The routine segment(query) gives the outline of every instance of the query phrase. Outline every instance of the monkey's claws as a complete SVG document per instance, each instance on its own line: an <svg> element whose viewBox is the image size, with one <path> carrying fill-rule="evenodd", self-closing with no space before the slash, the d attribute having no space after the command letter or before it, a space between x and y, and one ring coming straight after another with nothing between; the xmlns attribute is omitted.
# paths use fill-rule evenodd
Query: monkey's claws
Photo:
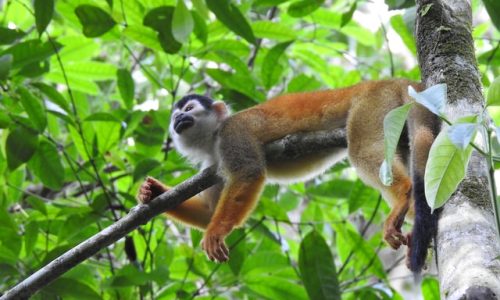
<svg viewBox="0 0 500 300"><path fill-rule="evenodd" d="M384 239L393 249L397 249L402 245L406 245L407 243L407 238L402 234L401 230L396 229L394 226L390 226L384 229Z"/></svg>
<svg viewBox="0 0 500 300"><path fill-rule="evenodd" d="M139 190L139 192L137 196L138 201L145 204L149 203L150 201L161 194L167 190L167 188L160 182L152 177L147 177L143 184L141 186Z"/></svg>
<svg viewBox="0 0 500 300"><path fill-rule="evenodd" d="M226 245L225 245L223 236L218 235L214 234L206 234L201 244L202 248L206 253L208 257L211 261L226 262L229 258L229 251Z"/></svg>

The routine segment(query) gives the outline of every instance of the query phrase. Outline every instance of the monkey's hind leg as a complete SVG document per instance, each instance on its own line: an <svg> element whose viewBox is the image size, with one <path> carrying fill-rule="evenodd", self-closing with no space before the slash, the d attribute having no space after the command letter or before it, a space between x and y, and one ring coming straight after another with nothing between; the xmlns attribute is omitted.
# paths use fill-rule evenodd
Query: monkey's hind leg
<svg viewBox="0 0 500 300"><path fill-rule="evenodd" d="M200 229L205 229L209 223L213 212L201 196L195 196L180 204L174 209L166 211L165 214L175 220ZM148 177L145 182L141 186L137 199L142 203L147 203L156 197L169 190L169 188L154 178Z"/></svg>

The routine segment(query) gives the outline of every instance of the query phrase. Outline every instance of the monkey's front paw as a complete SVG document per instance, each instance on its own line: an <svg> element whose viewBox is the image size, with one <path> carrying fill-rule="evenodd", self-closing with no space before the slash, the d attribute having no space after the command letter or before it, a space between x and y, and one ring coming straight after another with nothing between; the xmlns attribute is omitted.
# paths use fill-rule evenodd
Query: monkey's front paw
<svg viewBox="0 0 500 300"><path fill-rule="evenodd" d="M397 249L402 245L406 245L407 241L406 237L402 234L401 230L396 229L394 226L389 226L384 229L384 239L393 249Z"/></svg>
<svg viewBox="0 0 500 300"><path fill-rule="evenodd" d="M222 262L226 262L229 258L229 251L227 247L224 242L224 236L217 234L212 234L207 232L205 235L201 244L203 249L206 253L209 259L213 261Z"/></svg>
<svg viewBox="0 0 500 300"><path fill-rule="evenodd" d="M137 196L138 201L145 204L149 203L150 201L164 192L168 190L162 183L155 179L151 177L147 177L143 184L141 186L139 190L139 192Z"/></svg>

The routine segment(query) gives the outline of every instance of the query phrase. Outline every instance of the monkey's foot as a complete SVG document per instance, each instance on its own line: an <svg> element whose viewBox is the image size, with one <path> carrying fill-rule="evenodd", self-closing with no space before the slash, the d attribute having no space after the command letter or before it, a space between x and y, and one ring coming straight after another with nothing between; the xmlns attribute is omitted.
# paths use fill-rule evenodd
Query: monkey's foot
<svg viewBox="0 0 500 300"><path fill-rule="evenodd" d="M203 249L206 253L209 259L213 261L222 262L226 262L229 258L229 251L227 247L224 242L224 237L223 235L211 233L207 230L201 244Z"/></svg>
<svg viewBox="0 0 500 300"><path fill-rule="evenodd" d="M146 204L150 202L150 201L164 192L168 190L163 184L154 178L152 177L147 177L143 184L141 186L138 193L137 198L140 202Z"/></svg>
<svg viewBox="0 0 500 300"><path fill-rule="evenodd" d="M389 225L384 228L384 239L393 249L397 249L402 245L406 245L407 241L406 237L402 234L401 230L397 228L393 225Z"/></svg>

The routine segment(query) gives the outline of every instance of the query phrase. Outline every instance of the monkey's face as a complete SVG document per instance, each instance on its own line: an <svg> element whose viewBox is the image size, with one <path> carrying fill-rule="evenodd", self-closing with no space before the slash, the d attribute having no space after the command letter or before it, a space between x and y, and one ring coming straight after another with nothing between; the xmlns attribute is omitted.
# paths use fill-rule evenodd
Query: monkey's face
<svg viewBox="0 0 500 300"><path fill-rule="evenodd" d="M176 105L172 113L169 130L176 149L193 161L197 162L206 160L207 154L213 155L213 146L216 139L215 134L223 120L227 117L228 113L227 109L224 103L219 101L214 101L209 98L197 95L189 95L180 100Z"/></svg>

